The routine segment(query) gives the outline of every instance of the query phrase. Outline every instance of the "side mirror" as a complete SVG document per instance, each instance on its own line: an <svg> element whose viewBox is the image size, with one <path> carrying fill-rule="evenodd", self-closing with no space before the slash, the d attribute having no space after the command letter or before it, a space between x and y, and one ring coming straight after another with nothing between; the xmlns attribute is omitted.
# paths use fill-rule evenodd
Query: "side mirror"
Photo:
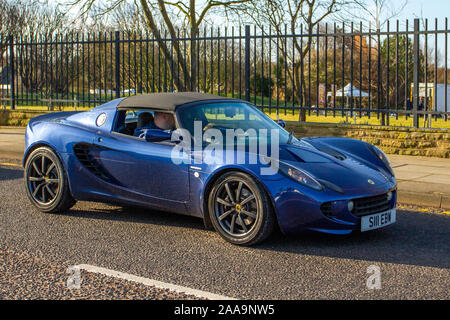
<svg viewBox="0 0 450 320"><path fill-rule="evenodd" d="M280 119L278 120L277 121L278 125L282 127L283 128L287 127L286 126L286 122L284 120Z"/></svg>
<svg viewBox="0 0 450 320"><path fill-rule="evenodd" d="M162 130L156 129L146 129L145 134L144 132L144 137L147 142L157 142L169 140L171 139L171 134Z"/></svg>

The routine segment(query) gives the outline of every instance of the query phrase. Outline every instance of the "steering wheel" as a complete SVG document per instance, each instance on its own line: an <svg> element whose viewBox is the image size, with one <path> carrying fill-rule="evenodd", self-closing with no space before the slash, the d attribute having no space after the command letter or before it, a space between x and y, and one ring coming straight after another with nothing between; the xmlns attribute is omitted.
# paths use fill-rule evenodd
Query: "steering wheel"
<svg viewBox="0 0 450 320"><path fill-rule="evenodd" d="M224 130L229 129L229 128L221 126L221 125L213 123L208 123L203 129L203 131L205 131L209 129L214 128L221 130Z"/></svg>
<svg viewBox="0 0 450 320"><path fill-rule="evenodd" d="M206 131L207 130L215 127L215 124L213 123L208 123L203 129L203 131Z"/></svg>

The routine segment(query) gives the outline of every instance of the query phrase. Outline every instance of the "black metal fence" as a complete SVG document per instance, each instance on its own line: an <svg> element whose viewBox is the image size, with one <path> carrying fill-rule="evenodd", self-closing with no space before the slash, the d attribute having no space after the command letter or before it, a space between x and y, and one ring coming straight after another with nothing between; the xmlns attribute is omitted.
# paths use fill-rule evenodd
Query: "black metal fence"
<svg viewBox="0 0 450 320"><path fill-rule="evenodd" d="M389 125L400 118L406 120L403 125L430 126L434 123L446 123L449 114L448 101L450 90L448 86L448 20L441 29L437 19L430 30L427 20L421 22L416 18L411 26L408 20L401 27L398 20L393 27L389 22L384 30L363 29L363 24L322 24L313 30L301 27L294 32L285 26L276 29L241 28L203 29L196 36L182 30L170 35L166 33L157 38L153 35L141 33L109 32L92 34L41 35L25 36L19 39L10 38L9 45L0 49L0 104L11 109L47 106L52 109L59 104L77 108L92 107L119 97L150 92L185 91L201 91L248 100L268 112L289 119L308 120L315 116L323 120L339 117L365 119L371 124L370 119L379 119L376 124Z"/></svg>

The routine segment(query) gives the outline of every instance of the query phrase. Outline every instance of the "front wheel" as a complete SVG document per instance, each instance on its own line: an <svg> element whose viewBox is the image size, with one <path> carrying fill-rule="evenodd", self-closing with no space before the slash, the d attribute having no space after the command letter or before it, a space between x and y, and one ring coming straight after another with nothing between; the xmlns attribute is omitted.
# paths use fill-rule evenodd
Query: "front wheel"
<svg viewBox="0 0 450 320"><path fill-rule="evenodd" d="M212 223L216 231L226 240L234 244L249 246L264 241L272 232L275 225L275 219L270 202L265 192L259 184L248 175L240 172L231 172L223 175L216 181L209 195L208 202L209 215Z"/></svg>
<svg viewBox="0 0 450 320"><path fill-rule="evenodd" d="M56 154L50 149L46 147L40 147L32 152L26 161L24 174L25 186L28 198L41 212L58 212L67 210L75 204L76 202L70 193L68 182L62 163Z"/></svg>

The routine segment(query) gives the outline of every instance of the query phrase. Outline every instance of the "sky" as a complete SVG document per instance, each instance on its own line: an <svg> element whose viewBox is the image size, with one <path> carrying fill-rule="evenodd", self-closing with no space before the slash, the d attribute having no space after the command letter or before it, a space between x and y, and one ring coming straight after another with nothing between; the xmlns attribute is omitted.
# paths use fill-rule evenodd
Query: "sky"
<svg viewBox="0 0 450 320"><path fill-rule="evenodd" d="M450 18L450 0L409 0L407 5L403 11L400 14L398 18L400 20L419 18L423 17L429 19L429 26L432 25L434 29L434 19L438 17L439 26L444 26L444 21L446 17Z"/></svg>
<svg viewBox="0 0 450 320"><path fill-rule="evenodd" d="M399 16L393 19L398 19L403 23L407 19L413 20L415 18L429 18L429 25L432 25L434 28L434 19L437 18L439 19L439 27L444 26L444 22L446 17L450 18L450 0L407 0L408 2L406 7L400 12ZM66 3L73 2L73 0L50 0L50 3ZM406 0L392 0L393 3L401 4ZM203 5L202 1L198 0L197 3L201 8ZM223 18L219 18L219 20L224 20ZM103 0L97 0L100 2ZM213 20L217 22L214 18Z"/></svg>
<svg viewBox="0 0 450 320"><path fill-rule="evenodd" d="M409 0L406 6L394 20L398 19L401 25L400 29L404 28L406 19L410 20L409 25L410 31L413 27L413 18L428 19L428 30L435 30L435 18L438 18L438 29L443 30L445 27L445 18L448 18L448 27L450 30L450 0ZM438 52L443 57L445 45L444 44L444 36L440 34L439 38ZM430 35L429 42L429 47L434 49L434 37ZM391 31L395 26L395 22L391 20ZM450 64L450 56L449 54L446 61ZM450 40L448 43L448 52L450 52ZM423 31L423 25L421 22L420 27ZM446 58L443 58L441 63L443 64Z"/></svg>

